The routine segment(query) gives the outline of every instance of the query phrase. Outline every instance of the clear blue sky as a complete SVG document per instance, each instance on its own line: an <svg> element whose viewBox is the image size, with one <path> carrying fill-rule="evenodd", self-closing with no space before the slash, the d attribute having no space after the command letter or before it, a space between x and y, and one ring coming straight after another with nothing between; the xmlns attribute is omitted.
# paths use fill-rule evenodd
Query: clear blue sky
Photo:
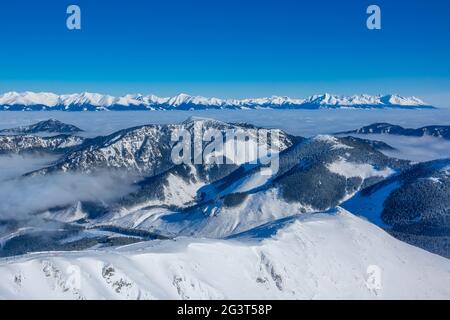
<svg viewBox="0 0 450 320"><path fill-rule="evenodd" d="M397 93L422 97L436 104L450 105L450 1L446 0L327 0L304 1L284 0L85 0L1 0L0 5L0 92L14 90L53 91L59 93L90 91L114 94L135 92L169 95L184 92L208 96L233 97L277 95L301 96L325 92L341 94L366 93ZM78 4L82 11L82 31L70 31L66 29L66 9L69 4ZM366 7L371 4L378 4L382 10L382 31L369 31L366 27Z"/></svg>

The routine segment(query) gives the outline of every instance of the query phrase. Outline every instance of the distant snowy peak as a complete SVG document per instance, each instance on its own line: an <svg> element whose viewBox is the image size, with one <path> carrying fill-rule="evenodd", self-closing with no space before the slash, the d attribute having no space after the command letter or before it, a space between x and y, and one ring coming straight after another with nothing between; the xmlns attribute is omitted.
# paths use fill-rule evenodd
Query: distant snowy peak
<svg viewBox="0 0 450 320"><path fill-rule="evenodd" d="M25 92L21 93L15 92L8 92L0 96L0 105L10 106L17 105L29 106L36 105L44 105L49 107L53 107L61 103L60 97L52 93L48 93L42 92L44 93Z"/></svg>
<svg viewBox="0 0 450 320"><path fill-rule="evenodd" d="M119 110L181 110L222 109L258 109L262 108L279 109L310 109L333 108L409 108L413 109L424 108L434 108L416 97L404 97L396 95L375 96L365 95L341 96L328 94L316 95L303 99L276 96L265 98L239 99L230 99L208 98L200 96L192 96L184 93L171 97L164 98L153 95L146 96L138 94L130 94L119 97L86 92L77 94L57 95L52 93L16 92L8 92L0 96L0 110L18 111L39 110L86 111Z"/></svg>
<svg viewBox="0 0 450 320"><path fill-rule="evenodd" d="M48 119L50 120L41 121L37 123L30 125L7 129L0 130L0 135L10 134L15 135L31 134L44 133L50 133L69 134L76 133L84 131L83 130L73 125L64 123L58 120L52 119Z"/></svg>
<svg viewBox="0 0 450 320"><path fill-rule="evenodd" d="M342 96L332 95L327 93L322 95L315 95L310 97L305 100L305 103L310 104L315 104L329 106L362 106L366 105L371 106L408 106L412 107L417 106L428 106L423 101L415 97L404 97L396 95L373 96L367 95Z"/></svg>

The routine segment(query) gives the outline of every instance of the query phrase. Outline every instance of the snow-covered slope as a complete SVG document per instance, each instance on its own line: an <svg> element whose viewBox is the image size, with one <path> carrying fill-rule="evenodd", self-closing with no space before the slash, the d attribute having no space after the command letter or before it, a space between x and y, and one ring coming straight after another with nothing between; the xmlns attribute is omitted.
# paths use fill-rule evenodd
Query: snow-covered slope
<svg viewBox="0 0 450 320"><path fill-rule="evenodd" d="M450 159L443 159L417 164L397 175L391 177L363 190L355 197L344 205L356 213L362 213L366 210L372 213L374 217L372 221L376 223L382 220L389 225L398 225L422 222L429 226L433 225L441 227L446 227L449 223L449 219L448 214L450 206Z"/></svg>
<svg viewBox="0 0 450 320"><path fill-rule="evenodd" d="M228 99L208 98L183 94L172 97L163 98L152 95L147 96L130 94L119 97L94 93L86 93L63 95L56 95L52 93L16 92L11 92L0 95L0 110L16 111L21 110L47 110L80 111L127 110L170 110L233 109L257 109L262 108L285 109L355 108L407 108L411 109L422 108L433 108L416 97L404 97L396 95L374 96L367 95L341 96L326 94L312 96L305 99L297 99L276 96L268 98L244 99Z"/></svg>
<svg viewBox="0 0 450 320"><path fill-rule="evenodd" d="M371 222L388 229L395 233L399 238L444 256L450 257L450 158L417 164L397 175L391 177L361 191L342 206L356 214L367 217Z"/></svg>
<svg viewBox="0 0 450 320"><path fill-rule="evenodd" d="M76 136L66 135L60 135L49 137L45 137L24 135L0 135L0 154L17 154L29 152L67 152L72 148L81 145L85 140L84 138Z"/></svg>
<svg viewBox="0 0 450 320"><path fill-rule="evenodd" d="M142 243L115 249L67 253L42 253L6 260L0 260L0 299L155 299L384 299L447 299L450 295L450 260L429 253L396 240L377 227L340 209L333 212L305 217L299 216L277 221L228 240L194 240L186 238L164 241Z"/></svg>

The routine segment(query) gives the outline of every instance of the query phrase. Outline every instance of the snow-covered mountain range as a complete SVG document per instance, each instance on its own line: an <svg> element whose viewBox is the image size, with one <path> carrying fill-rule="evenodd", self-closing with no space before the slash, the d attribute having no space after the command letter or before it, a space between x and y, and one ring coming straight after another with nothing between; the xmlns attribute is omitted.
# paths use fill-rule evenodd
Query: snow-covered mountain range
<svg viewBox="0 0 450 320"><path fill-rule="evenodd" d="M244 123L228 123L206 118L192 117L182 123L162 125L145 125L121 130L106 136L83 138L72 135L45 137L29 135L0 135L0 150L2 154L51 153L59 158L15 179L0 182L7 187L0 209L0 298L18 298L97 299L104 298L135 299L292 298L390 298L448 298L450 293L449 207L450 159L418 164L388 156L382 151L394 149L386 143L349 136L319 135L307 138L293 136L278 130L279 170L266 175L267 166L261 163L209 164L175 164L169 158L172 131L182 128L193 134L198 128L215 129L221 132L239 130L251 132L257 127ZM132 188L123 188L115 197L96 197L98 191L105 192L101 179L106 174L124 173L133 180L106 180L107 192L113 193L117 184L130 183ZM52 120L27 127L56 133L69 125ZM374 288L369 280L373 266L381 272L380 287ZM81 287L71 282L73 269L80 270ZM91 176L87 198L84 188L77 181ZM63 192L59 197L59 187L76 194L69 197ZM9 200L19 194L19 203ZM269 145L268 138L257 142ZM49 183L56 186L49 192ZM21 193L27 194L26 202Z"/></svg>
<svg viewBox="0 0 450 320"><path fill-rule="evenodd" d="M130 110L193 110L216 109L312 109L335 108L402 108L411 109L434 108L416 97L404 97L397 95L379 95L375 96L367 95L342 96L327 94L316 95L303 99L276 96L268 98L242 99L228 99L208 98L183 94L172 97L160 97L153 95L130 94L119 97L94 93L88 93L57 95L53 93L17 92L8 92L0 96L0 110L9 111L36 111L47 110L70 111L98 111L115 110L119 111Z"/></svg>

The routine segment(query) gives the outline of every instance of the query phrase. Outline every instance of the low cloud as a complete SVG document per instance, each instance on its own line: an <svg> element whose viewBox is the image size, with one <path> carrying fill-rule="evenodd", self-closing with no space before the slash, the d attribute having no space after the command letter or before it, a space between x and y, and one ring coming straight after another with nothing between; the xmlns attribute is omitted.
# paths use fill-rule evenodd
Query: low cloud
<svg viewBox="0 0 450 320"><path fill-rule="evenodd" d="M133 178L125 175L115 174L109 172L88 175L84 174L63 173L40 176L29 176L8 180L0 181L0 219L24 219L29 218L31 214L54 207L72 204L78 201L98 201L107 203L133 191Z"/></svg>
<svg viewBox="0 0 450 320"><path fill-rule="evenodd" d="M26 173L45 167L59 158L55 155L43 154L45 153L40 154L12 155L0 155L0 181L1 181L18 177Z"/></svg>
<svg viewBox="0 0 450 320"><path fill-rule="evenodd" d="M412 137L384 134L371 134L367 135L353 135L361 138L382 141L397 149L392 151L383 151L387 156L419 162L429 161L439 159L450 158L450 141L440 138L430 136L418 137Z"/></svg>

